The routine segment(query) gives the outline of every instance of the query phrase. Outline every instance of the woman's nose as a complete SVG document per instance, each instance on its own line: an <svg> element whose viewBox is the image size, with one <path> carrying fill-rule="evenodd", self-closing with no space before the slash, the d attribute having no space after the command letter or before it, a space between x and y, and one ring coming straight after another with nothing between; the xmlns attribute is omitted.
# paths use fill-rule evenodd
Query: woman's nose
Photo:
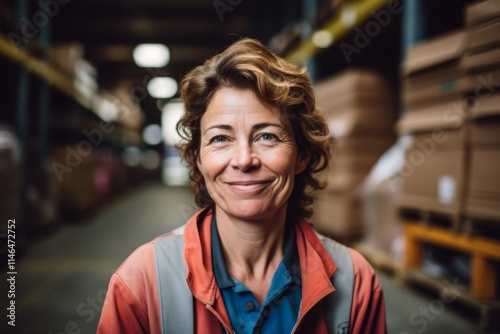
<svg viewBox="0 0 500 334"><path fill-rule="evenodd" d="M247 142L238 144L236 148L233 153L232 162L231 164L233 168L239 169L243 171L247 171L260 166L260 160L255 150L250 143Z"/></svg>

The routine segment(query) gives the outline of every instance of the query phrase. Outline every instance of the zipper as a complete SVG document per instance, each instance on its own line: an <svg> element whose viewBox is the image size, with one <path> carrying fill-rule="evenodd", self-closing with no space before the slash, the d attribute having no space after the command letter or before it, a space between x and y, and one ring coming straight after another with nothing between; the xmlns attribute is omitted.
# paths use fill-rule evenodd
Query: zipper
<svg viewBox="0 0 500 334"><path fill-rule="evenodd" d="M234 331L232 332L228 330L227 323L226 325L220 316L211 305L207 303L205 306L219 321L221 324L225 332L225 334L230 334L228 333L235 334L236 334Z"/></svg>
<svg viewBox="0 0 500 334"><path fill-rule="evenodd" d="M319 298L317 302L313 304L306 310L305 311L303 315L299 317L297 321L292 330L291 334L294 334L298 327L300 323L303 319L306 314L316 305L324 299L330 292L327 292L329 293L325 293L321 298ZM302 302L303 301L301 301L299 309L299 315L301 314ZM327 321L327 319L324 320Z"/></svg>

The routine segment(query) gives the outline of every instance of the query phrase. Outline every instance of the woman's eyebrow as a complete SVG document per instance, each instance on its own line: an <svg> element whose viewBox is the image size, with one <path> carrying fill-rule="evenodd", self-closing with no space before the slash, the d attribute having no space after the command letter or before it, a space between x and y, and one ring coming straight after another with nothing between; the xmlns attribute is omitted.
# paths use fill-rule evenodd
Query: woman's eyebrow
<svg viewBox="0 0 500 334"><path fill-rule="evenodd" d="M255 131L268 127L272 126L273 127L277 127L282 129L286 128L283 125L278 123L265 122L263 123L258 123L252 126L252 130Z"/></svg>
<svg viewBox="0 0 500 334"><path fill-rule="evenodd" d="M227 131L233 130L233 127L229 125L225 124L216 124L207 128L203 133L204 134L210 130L212 129L216 129L229 130Z"/></svg>
<svg viewBox="0 0 500 334"><path fill-rule="evenodd" d="M262 123L258 123L253 125L252 127L252 131L257 131L267 127L277 127L283 129L285 128L282 124L269 122L264 122ZM214 129L220 129L229 131L233 130L233 127L229 125L225 124L216 124L207 128L203 133L206 134L209 130Z"/></svg>

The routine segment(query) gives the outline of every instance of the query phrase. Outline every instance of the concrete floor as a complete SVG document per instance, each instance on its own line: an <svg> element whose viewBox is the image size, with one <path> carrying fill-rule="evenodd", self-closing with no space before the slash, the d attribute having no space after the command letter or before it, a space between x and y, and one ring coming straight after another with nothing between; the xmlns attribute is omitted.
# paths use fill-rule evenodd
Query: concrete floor
<svg viewBox="0 0 500 334"><path fill-rule="evenodd" d="M16 327L5 327L5 317L0 328L0 333L44 334L95 333L103 300L111 274L136 247L182 224L195 210L192 197L185 188L170 188L160 185L147 185L125 195L108 205L95 216L87 221L61 227L54 233L34 243L17 262L16 301ZM433 307L433 296L427 296L405 286L395 283L390 276L379 273L385 292L389 333L400 334L427 333L481 333L479 328L450 311L447 306L443 312L428 318L412 315L422 309ZM5 269L1 277L1 283L6 281Z"/></svg>

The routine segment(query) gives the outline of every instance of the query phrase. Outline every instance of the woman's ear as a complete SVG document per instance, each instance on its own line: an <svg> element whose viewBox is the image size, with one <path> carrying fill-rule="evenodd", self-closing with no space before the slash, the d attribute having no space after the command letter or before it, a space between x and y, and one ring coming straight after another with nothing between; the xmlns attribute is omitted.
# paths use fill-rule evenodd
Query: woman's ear
<svg viewBox="0 0 500 334"><path fill-rule="evenodd" d="M302 173L306 168L309 162L310 158L311 157L307 154L303 155L304 156L299 155L297 156L295 168L295 173L296 175Z"/></svg>

